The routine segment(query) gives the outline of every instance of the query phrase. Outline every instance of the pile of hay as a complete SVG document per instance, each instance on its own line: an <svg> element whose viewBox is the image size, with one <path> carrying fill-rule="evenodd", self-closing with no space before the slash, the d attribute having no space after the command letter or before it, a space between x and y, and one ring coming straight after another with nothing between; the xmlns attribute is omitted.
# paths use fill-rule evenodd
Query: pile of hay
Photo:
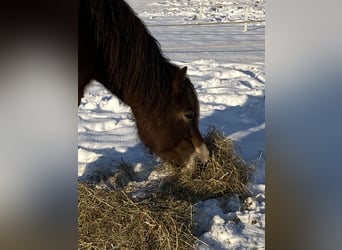
<svg viewBox="0 0 342 250"><path fill-rule="evenodd" d="M78 184L78 249L192 249L196 239L193 234L192 205L197 201L234 194L247 195L248 191L246 185L252 170L235 152L232 141L226 138L219 130L212 128L207 133L204 138L210 152L209 162L204 165L199 163L196 170L193 174L182 172L174 166L165 163L163 167L170 168L175 177L161 185L150 197L140 201L133 201L125 191L108 191L95 189L83 184Z"/></svg>
<svg viewBox="0 0 342 250"><path fill-rule="evenodd" d="M250 176L253 171L253 167L249 165L238 156L234 149L232 141L223 135L221 131L213 127L209 129L204 138L206 144L210 153L209 161L204 166L202 163L198 163L194 173L181 172L179 169L167 163L163 166L172 170L169 170L174 173L176 177L172 181L165 183L161 191L165 194L178 197L179 199L188 200L192 202L213 198L235 194L238 194L243 196L248 195L249 191L247 187L247 183Z"/></svg>
<svg viewBox="0 0 342 250"><path fill-rule="evenodd" d="M195 239L192 233L192 206L190 202L175 200L171 198L165 199L150 198L139 202L135 202L129 198L127 194L121 191L115 191L107 192L103 190L97 190L83 184L78 184L78 249L171 249L191 249Z"/></svg>

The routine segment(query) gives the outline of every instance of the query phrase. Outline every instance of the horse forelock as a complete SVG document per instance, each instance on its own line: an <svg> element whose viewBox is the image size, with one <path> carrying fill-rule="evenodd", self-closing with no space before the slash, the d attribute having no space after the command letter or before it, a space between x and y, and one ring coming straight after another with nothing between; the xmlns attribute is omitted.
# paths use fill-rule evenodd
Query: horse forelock
<svg viewBox="0 0 342 250"><path fill-rule="evenodd" d="M106 77L107 81L102 84L111 91L127 104L131 106L143 106L140 108L151 109L161 108L168 104L171 97L172 82L180 68L170 63L168 59L163 56L159 44L149 32L143 22L139 19L131 8L123 0L86 0L90 6L89 18L90 28L94 30L95 37L94 38L97 45L98 55L106 67Z"/></svg>

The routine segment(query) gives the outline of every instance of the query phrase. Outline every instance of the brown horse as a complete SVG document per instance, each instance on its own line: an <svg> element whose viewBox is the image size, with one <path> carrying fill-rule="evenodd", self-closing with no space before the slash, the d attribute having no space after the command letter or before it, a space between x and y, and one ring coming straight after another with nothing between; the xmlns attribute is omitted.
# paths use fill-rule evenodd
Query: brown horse
<svg viewBox="0 0 342 250"><path fill-rule="evenodd" d="M141 20L137 17L132 9L122 0L79 0L79 70L78 105L82 97L85 86L93 79L98 81L125 103L130 106L135 118L139 137L146 146L152 151L165 160L182 167L193 168L196 158L206 163L209 154L198 128L199 112L199 105L195 90L186 74L187 68L180 68L172 63L162 55L158 42L151 35Z"/></svg>

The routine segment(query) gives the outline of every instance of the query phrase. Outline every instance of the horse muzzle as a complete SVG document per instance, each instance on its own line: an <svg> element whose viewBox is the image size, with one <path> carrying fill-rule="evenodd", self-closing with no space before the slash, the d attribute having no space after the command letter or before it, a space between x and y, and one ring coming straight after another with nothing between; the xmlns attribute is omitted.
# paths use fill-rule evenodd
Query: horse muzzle
<svg viewBox="0 0 342 250"><path fill-rule="evenodd" d="M195 148L195 152L191 155L189 160L188 161L184 166L183 164L182 172L185 173L190 173L190 174L194 173L194 172L196 168L196 160L200 160L204 164L208 162L209 158L209 152L204 142Z"/></svg>
<svg viewBox="0 0 342 250"><path fill-rule="evenodd" d="M204 163L208 162L209 158L209 152L207 148L207 147L204 142L200 145L201 146L196 147L194 155L196 159L200 160L203 164Z"/></svg>

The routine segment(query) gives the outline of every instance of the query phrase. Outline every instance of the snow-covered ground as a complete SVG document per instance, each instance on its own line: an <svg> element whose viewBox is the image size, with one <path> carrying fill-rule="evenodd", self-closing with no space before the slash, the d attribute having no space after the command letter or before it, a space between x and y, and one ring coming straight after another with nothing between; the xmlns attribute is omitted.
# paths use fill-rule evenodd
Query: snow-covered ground
<svg viewBox="0 0 342 250"><path fill-rule="evenodd" d="M265 95L264 38L265 27L263 22L250 23L246 32L244 32L244 24L229 24L233 21L244 21L247 8L249 14L247 19L252 21L265 20L265 4L263 0L249 1L237 0L229 1L143 0L145 1L129 0L127 1L144 21L154 36L160 43L165 55L180 66L187 65L189 75L197 91L201 109L200 130L205 132L210 125L220 128L226 136L234 140L238 152L245 160L256 164L256 171L248 185L253 195L243 202L236 197L217 199L198 202L195 206L195 220L197 224L196 232L202 242L197 242L195 249L265 249L265 180L264 141L265 119L264 115ZM79 108L78 145L78 177L83 180L105 173L117 171L116 167L123 161L132 164L131 174L137 186L142 185L148 181L149 177L158 178L158 168L152 170L150 162L159 161L155 156L150 154L139 140L129 107L124 105L97 82L93 82L89 87Z"/></svg>

